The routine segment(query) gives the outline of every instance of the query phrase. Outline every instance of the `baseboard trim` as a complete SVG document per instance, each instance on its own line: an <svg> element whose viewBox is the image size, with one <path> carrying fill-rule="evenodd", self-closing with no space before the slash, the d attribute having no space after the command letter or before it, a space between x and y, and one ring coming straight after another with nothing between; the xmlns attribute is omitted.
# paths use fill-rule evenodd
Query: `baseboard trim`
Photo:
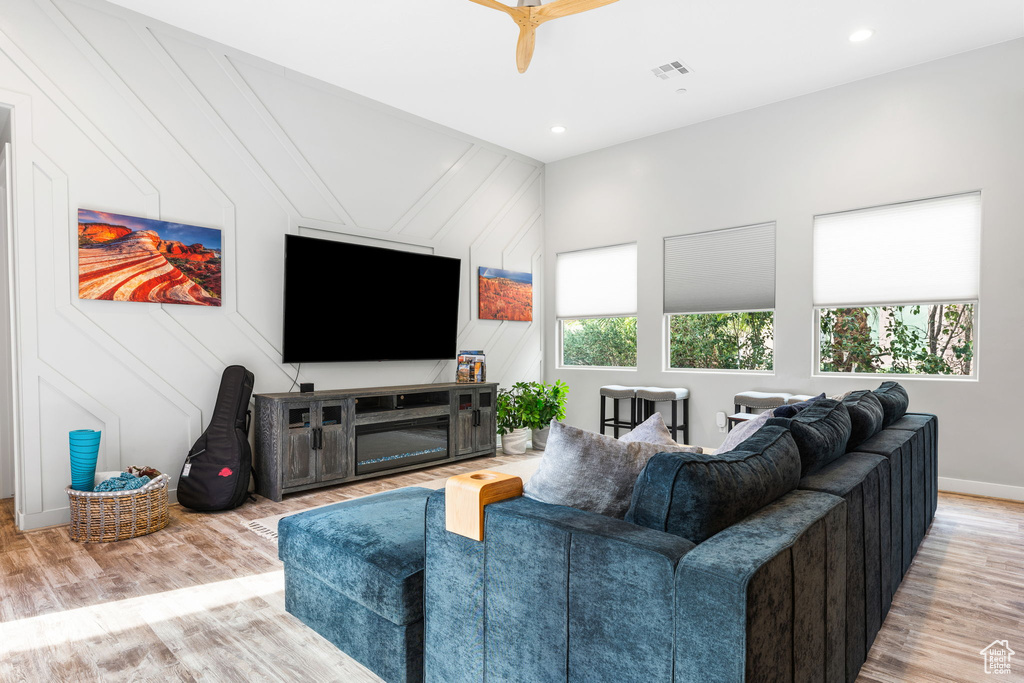
<svg viewBox="0 0 1024 683"><path fill-rule="evenodd" d="M17 528L21 531L35 531L70 524L70 508L59 508L61 509L47 510L37 513L26 514L18 512L17 516Z"/></svg>
<svg viewBox="0 0 1024 683"><path fill-rule="evenodd" d="M944 477L938 477L938 487L941 492L959 493L978 496L1019 501L1024 501L1024 487Z"/></svg>

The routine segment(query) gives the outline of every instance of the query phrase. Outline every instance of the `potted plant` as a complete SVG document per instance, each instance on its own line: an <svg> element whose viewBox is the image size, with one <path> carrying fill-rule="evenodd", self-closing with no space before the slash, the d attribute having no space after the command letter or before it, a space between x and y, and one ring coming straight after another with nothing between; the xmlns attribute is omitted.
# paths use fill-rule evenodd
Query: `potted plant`
<svg viewBox="0 0 1024 683"><path fill-rule="evenodd" d="M541 382L530 382L523 388L521 398L523 406L525 424L532 430L532 447L544 451L550 427L551 421L564 419L569 388L564 382L558 380L553 384L548 384Z"/></svg>
<svg viewBox="0 0 1024 683"><path fill-rule="evenodd" d="M505 454L513 455L526 453L526 441L530 431L525 418L523 399L523 393L528 383L518 382L510 389L499 389L496 404L496 413L497 431L501 437L502 449Z"/></svg>

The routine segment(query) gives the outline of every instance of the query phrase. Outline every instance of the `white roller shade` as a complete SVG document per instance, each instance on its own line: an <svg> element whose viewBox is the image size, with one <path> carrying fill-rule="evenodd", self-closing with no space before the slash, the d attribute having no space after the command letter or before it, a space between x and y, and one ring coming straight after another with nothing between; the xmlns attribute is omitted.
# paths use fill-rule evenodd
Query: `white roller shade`
<svg viewBox="0 0 1024 683"><path fill-rule="evenodd" d="M966 194L819 216L814 219L814 269L813 294L815 306L865 305L978 300L979 294L981 215L981 193Z"/></svg>
<svg viewBox="0 0 1024 683"><path fill-rule="evenodd" d="M775 223L756 225L666 238L664 248L664 312L669 314L715 312L749 311L775 309Z"/></svg>
<svg viewBox="0 0 1024 683"><path fill-rule="evenodd" d="M633 243L557 254L556 260L556 315L561 318L585 318L619 316L635 316L637 311L637 245Z"/></svg>

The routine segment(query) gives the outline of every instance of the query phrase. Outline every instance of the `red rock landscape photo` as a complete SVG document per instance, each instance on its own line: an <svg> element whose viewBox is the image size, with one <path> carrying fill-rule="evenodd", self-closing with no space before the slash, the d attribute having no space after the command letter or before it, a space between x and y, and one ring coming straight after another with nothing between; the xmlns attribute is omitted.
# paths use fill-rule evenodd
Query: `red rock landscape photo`
<svg viewBox="0 0 1024 683"><path fill-rule="evenodd" d="M92 299L211 306L221 306L221 230L81 209L78 213L79 229L79 299Z"/></svg>
<svg viewBox="0 0 1024 683"><path fill-rule="evenodd" d="M479 267L479 319L518 321L532 321L532 305L533 301L532 282L532 274L492 268Z"/></svg>

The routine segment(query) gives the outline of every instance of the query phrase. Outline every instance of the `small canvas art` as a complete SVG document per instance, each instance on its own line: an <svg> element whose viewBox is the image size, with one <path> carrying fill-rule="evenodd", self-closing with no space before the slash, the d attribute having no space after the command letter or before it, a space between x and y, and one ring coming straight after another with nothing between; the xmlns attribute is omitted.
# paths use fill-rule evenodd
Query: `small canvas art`
<svg viewBox="0 0 1024 683"><path fill-rule="evenodd" d="M79 299L90 299L209 306L221 306L221 230L82 209L78 210L79 280Z"/></svg>
<svg viewBox="0 0 1024 683"><path fill-rule="evenodd" d="M479 267L479 318L489 320L522 321L532 321L533 290L531 273L517 272L493 268Z"/></svg>

